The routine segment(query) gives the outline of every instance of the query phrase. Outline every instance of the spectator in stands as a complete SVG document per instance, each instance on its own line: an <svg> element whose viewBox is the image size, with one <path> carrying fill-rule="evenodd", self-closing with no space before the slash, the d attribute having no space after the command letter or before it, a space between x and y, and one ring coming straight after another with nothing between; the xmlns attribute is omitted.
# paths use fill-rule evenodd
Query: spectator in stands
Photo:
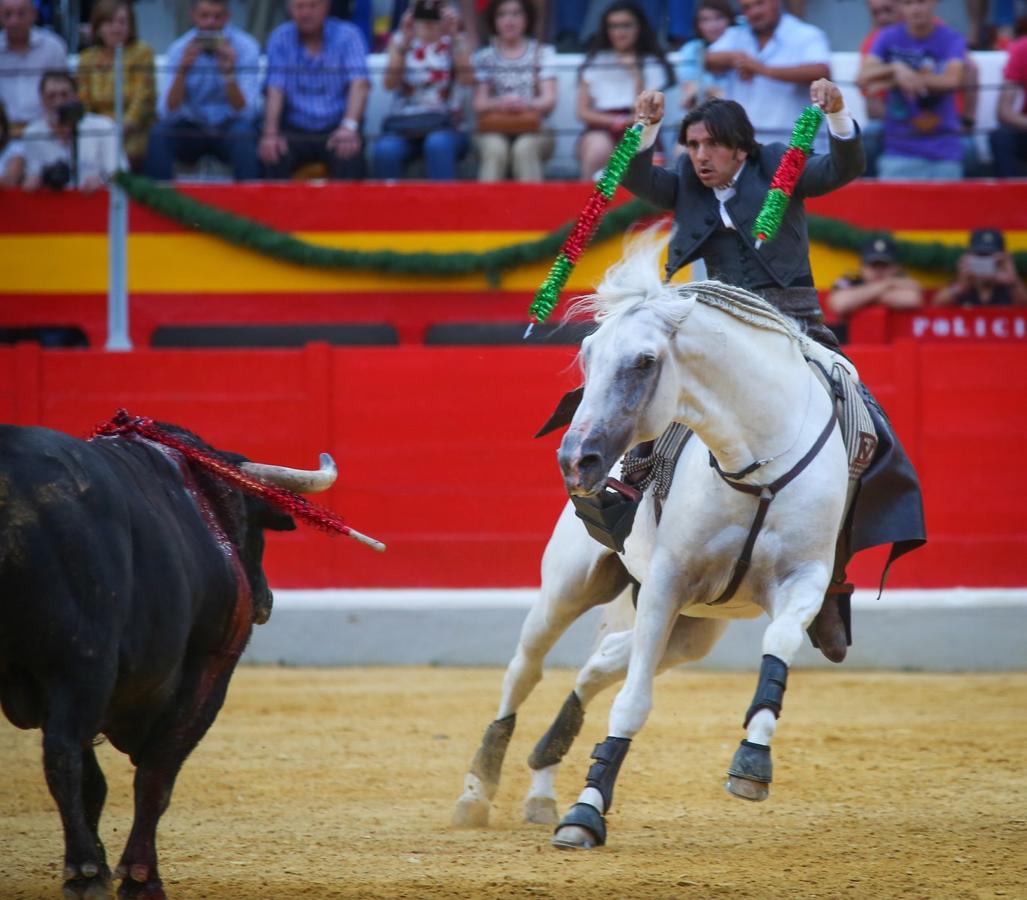
<svg viewBox="0 0 1027 900"><path fill-rule="evenodd" d="M711 72L726 74L725 96L738 102L748 111L759 141L787 141L795 121L808 102L810 86L817 79L830 77L830 47L823 31L782 10L781 0L741 0L740 8L746 19L745 24L732 26L707 50L706 65Z"/></svg>
<svg viewBox="0 0 1027 900"><path fill-rule="evenodd" d="M286 178L299 166L315 160L326 164L331 178L362 178L365 173L361 124L369 90L366 46L358 27L328 16L328 0L288 0L291 20L274 29L267 46L267 82L265 118L258 154L270 178Z"/></svg>
<svg viewBox="0 0 1027 900"><path fill-rule="evenodd" d="M865 92L887 91L883 152L878 163L879 178L892 180L915 179L956 180L963 175L961 129L954 95L963 82L966 51L964 37L935 19L936 0L898 0L902 23L881 30L861 66L857 82Z"/></svg>
<svg viewBox="0 0 1027 900"><path fill-rule="evenodd" d="M0 103L0 189L20 186L24 171L24 149L20 141L12 138L7 115L2 103Z"/></svg>
<svg viewBox="0 0 1027 900"><path fill-rule="evenodd" d="M957 281L935 292L934 305L969 307L1027 305L1027 289L1018 275L1012 259L1006 251L1004 237L998 229L982 228L971 233L968 251L960 257L957 266Z"/></svg>
<svg viewBox="0 0 1027 900"><path fill-rule="evenodd" d="M162 118L151 131L146 158L146 174L155 179L170 180L175 160L192 163L206 153L231 164L236 181L258 178L259 168L256 152L257 130L256 121L260 104L259 81L259 46L254 38L230 24L229 0L192 0L193 27L170 45L165 64L173 75L160 97L159 108Z"/></svg>
<svg viewBox="0 0 1027 900"><path fill-rule="evenodd" d="M717 41L733 23L734 14L729 0L698 0L695 11L694 26L696 37L689 41L681 48L678 71L678 77L681 88L682 106L687 112L706 99L725 96L727 78L725 73L716 74L705 67L706 55L709 47Z"/></svg>
<svg viewBox="0 0 1027 900"><path fill-rule="evenodd" d="M978 98L980 70L969 53L964 61L962 85L956 96L956 106L962 128L963 162L965 174L973 175L980 166L974 134ZM867 121L863 123L862 131L868 162L866 176L877 176L877 161L883 149L883 141L887 91L878 89L871 93L863 91L866 101ZM860 60L862 64L882 29L902 23L898 0L866 0L874 26L860 45ZM936 17L934 22L938 25L945 25L944 21Z"/></svg>
<svg viewBox="0 0 1027 900"><path fill-rule="evenodd" d="M998 115L999 127L989 135L995 173L998 178L1017 177L1020 173L1020 164L1027 159L1027 37L1021 37L1010 45L1003 75L1003 84L998 103Z"/></svg>
<svg viewBox="0 0 1027 900"><path fill-rule="evenodd" d="M36 11L31 0L0 0L0 23L4 30L0 34L0 101L5 106L13 135L19 136L27 123L42 116L44 111L40 101L40 73L50 69L66 69L68 65L66 46L60 38L44 29L35 27Z"/></svg>
<svg viewBox="0 0 1027 900"><path fill-rule="evenodd" d="M542 129L543 120L553 111L557 97L553 50L530 37L534 28L535 9L530 0L491 0L483 15L492 41L473 56L477 84L474 97L474 109L478 117L476 144L480 160L478 181L491 182L502 180L511 168L515 179L522 182L543 181L543 162L551 156L554 146L553 134Z"/></svg>
<svg viewBox="0 0 1027 900"><path fill-rule="evenodd" d="M77 86L74 78L66 70L50 70L41 75L40 92L45 115L27 125L23 135L25 160L24 190L34 190L44 186L57 190L75 186L86 192L95 191L107 183L124 160L118 160L116 125L110 118L91 113L83 113L81 104L77 99Z"/></svg>
<svg viewBox="0 0 1027 900"><path fill-rule="evenodd" d="M460 21L457 12L440 0L417 0L403 15L399 27L390 40L383 84L394 93L390 112L382 124L382 132L373 146L373 176L380 179L401 178L406 163L423 155L427 178L431 180L451 180L455 178L457 161L465 155L469 147L469 136L458 128L459 111L456 88L460 84L473 84L474 76L468 49L459 33Z"/></svg>
<svg viewBox="0 0 1027 900"><path fill-rule="evenodd" d="M894 309L908 309L920 307L923 303L923 292L919 283L904 273L899 264L895 242L891 237L879 236L871 239L864 247L861 254L860 271L858 275L846 275L836 281L827 298L827 306L840 319L843 328L848 317L857 310L870 305L878 305Z"/></svg>
<svg viewBox="0 0 1027 900"><path fill-rule="evenodd" d="M149 131L156 117L154 55L151 47L137 38L136 22L132 6L127 0L101 0L94 6L90 22L96 44L80 53L78 67L79 95L87 111L115 119L115 83L114 62L116 47L122 46L123 112L123 145L131 167L141 169L146 150Z"/></svg>
<svg viewBox="0 0 1027 900"><path fill-rule="evenodd" d="M600 28L594 37L578 73L577 116L585 125L585 131L579 140L577 150L583 179L593 178L607 161L614 146L634 119L634 99L643 90L663 91L674 83L674 74L640 6L633 0L615 0L605 10Z"/></svg>
<svg viewBox="0 0 1027 900"><path fill-rule="evenodd" d="M607 5L608 0L560 0L555 5L555 29L557 45L560 52L578 53L583 49L582 42L583 37L591 44L595 37L593 30L596 26L597 11ZM668 44L673 47L679 46L691 36L694 0L639 0L638 6L653 32L658 35L665 26Z"/></svg>

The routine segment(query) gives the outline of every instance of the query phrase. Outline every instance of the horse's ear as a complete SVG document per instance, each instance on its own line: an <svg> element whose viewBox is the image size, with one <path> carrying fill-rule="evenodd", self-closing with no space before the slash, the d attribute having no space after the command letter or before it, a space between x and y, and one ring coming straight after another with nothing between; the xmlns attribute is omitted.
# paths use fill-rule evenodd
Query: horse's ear
<svg viewBox="0 0 1027 900"><path fill-rule="evenodd" d="M584 385L565 394L559 402L556 408L544 425L533 437L539 438L570 424L583 396Z"/></svg>

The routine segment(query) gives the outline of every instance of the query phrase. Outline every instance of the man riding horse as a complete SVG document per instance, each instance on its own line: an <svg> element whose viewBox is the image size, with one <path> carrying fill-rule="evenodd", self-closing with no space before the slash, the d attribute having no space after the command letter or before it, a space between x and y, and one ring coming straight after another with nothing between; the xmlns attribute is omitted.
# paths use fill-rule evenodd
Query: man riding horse
<svg viewBox="0 0 1027 900"><path fill-rule="evenodd" d="M664 111L663 93L645 90L636 100L636 118L645 125L641 149L629 165L622 182L628 190L658 207L673 210L675 230L669 247L666 275L668 281L680 268L701 258L706 263L707 277L750 290L801 323L812 338L836 350L837 340L824 324L809 262L809 244L803 199L836 190L864 173L865 157L858 127L846 110L840 88L824 78L811 84L811 101L825 110L829 136L829 154L811 155L798 181L776 238L756 249L752 228L786 147L784 143L758 144L745 110L733 100L711 99L696 107L683 119L678 140L686 149L673 169L653 166L653 152Z"/></svg>
<svg viewBox="0 0 1027 900"><path fill-rule="evenodd" d="M826 112L830 153L810 157L797 184L775 240L756 248L752 228L786 147L785 143L759 144L745 110L735 100L711 99L697 106L683 119L678 140L686 149L672 169L653 166L653 154L664 111L664 95L659 91L643 91L636 100L636 119L645 125L641 148L629 166L621 183L630 191L654 205L674 212L674 231L668 250L666 277L669 281L681 267L701 259L706 265L707 277L750 290L799 322L810 337L836 351L839 345L835 336L824 324L809 260L809 242L803 199L837 190L863 173L865 158L858 126L846 110L842 93L834 83L822 78L811 84L811 101ZM827 599L811 630L827 658L838 661L845 657L848 631L834 597ZM651 448L636 449L635 456L649 454Z"/></svg>

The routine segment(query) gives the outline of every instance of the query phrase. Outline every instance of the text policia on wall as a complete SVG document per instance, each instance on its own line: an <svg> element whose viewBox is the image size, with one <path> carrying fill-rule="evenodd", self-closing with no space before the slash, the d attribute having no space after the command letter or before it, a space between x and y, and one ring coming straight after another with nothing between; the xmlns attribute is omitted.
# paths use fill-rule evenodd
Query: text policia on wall
<svg viewBox="0 0 1027 900"><path fill-rule="evenodd" d="M1000 311L996 309L983 312L975 310L937 310L926 313L917 313L904 319L910 330L908 334L895 333L894 337L932 338L936 339L1005 340L1021 341L1027 339L1027 312Z"/></svg>

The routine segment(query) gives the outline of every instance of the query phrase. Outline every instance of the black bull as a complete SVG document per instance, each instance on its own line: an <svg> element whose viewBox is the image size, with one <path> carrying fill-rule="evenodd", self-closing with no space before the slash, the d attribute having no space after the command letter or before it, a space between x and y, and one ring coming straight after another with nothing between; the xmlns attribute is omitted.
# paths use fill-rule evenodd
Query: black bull
<svg viewBox="0 0 1027 900"><path fill-rule="evenodd" d="M256 622L270 615L271 597L262 569L264 529L292 530L294 520L265 502L226 485L173 450L142 439L120 436L83 441L46 429L0 426L0 702L8 719L19 728L42 727L45 776L64 823L66 896L109 897L111 876L97 829L107 788L93 750L94 737L103 734L135 764L135 821L115 876L124 879L118 896L164 897L157 869L156 830L182 763L211 725L223 702L231 675ZM161 426L180 441L236 465L245 458L212 450L195 436L173 426Z"/></svg>

